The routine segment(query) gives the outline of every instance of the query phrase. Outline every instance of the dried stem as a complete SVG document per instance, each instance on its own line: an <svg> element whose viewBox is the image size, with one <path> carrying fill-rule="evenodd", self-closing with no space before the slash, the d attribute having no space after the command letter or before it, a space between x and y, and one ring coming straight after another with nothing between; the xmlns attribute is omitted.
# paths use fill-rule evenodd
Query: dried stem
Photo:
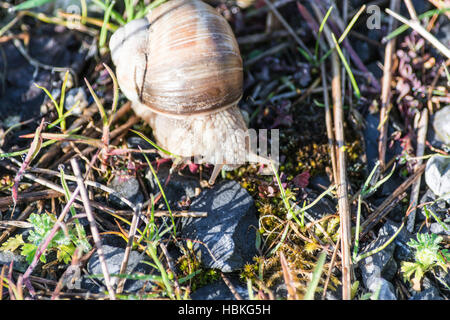
<svg viewBox="0 0 450 320"><path fill-rule="evenodd" d="M77 180L78 187L84 206L90 226L95 245L96 245L99 258L107 289L111 300L115 300L115 295L104 256L100 237L95 221L93 213L91 207L84 181L82 176L76 159L71 159L71 165Z"/></svg>
<svg viewBox="0 0 450 320"><path fill-rule="evenodd" d="M280 13L272 3L268 0L264 0L264 1L269 8L271 12L275 15L280 22L286 29L294 39L301 48L311 56L313 56L312 55L308 48L303 42L297 35L295 32L286 21Z"/></svg>
<svg viewBox="0 0 450 320"><path fill-rule="evenodd" d="M119 273L125 275L129 257L132 247L137 229L137 223L139 219L139 216L141 212L141 206L139 203L135 208L128 236L128 240L123 259L120 269ZM121 278L118 283L116 293L120 295L123 291L126 279L127 278Z"/></svg>
<svg viewBox="0 0 450 320"><path fill-rule="evenodd" d="M344 300L351 300L351 260L350 251L351 231L350 208L348 196L348 184L346 170L346 161L345 150L344 129L343 124L344 118L342 101L340 59L337 53L334 49L331 56L332 68L332 93L335 137L337 145L337 152L336 167L337 173L336 180L337 186L340 221L341 252L342 258L342 296ZM334 43L330 29L325 25L323 29L330 47L334 48ZM323 19L320 9L312 2L311 4L319 21Z"/></svg>
<svg viewBox="0 0 450 320"><path fill-rule="evenodd" d="M394 204L402 198L402 194L404 194L408 187L412 185L415 180L422 174L425 168L426 164L421 164L415 171L413 175L412 175L397 188L372 214L370 214L367 218L361 225L362 235L361 237L365 235L373 226L385 216L389 213L390 209L392 209Z"/></svg>
<svg viewBox="0 0 450 320"><path fill-rule="evenodd" d="M331 109L330 110L328 91L328 87L325 68L325 64L321 64L321 68L322 84L325 109L325 117L326 125L328 140L329 149L331 157L333 176L333 183L336 184L337 182L337 166L336 157L335 140L333 130L333 117Z"/></svg>
<svg viewBox="0 0 450 320"><path fill-rule="evenodd" d="M429 42L438 50L445 56L449 59L450 59L450 49L448 48L443 44L423 27L421 25L418 21L410 20L409 20L393 11L389 9L385 9L387 13L403 23L407 25L413 29Z"/></svg>
<svg viewBox="0 0 450 320"><path fill-rule="evenodd" d="M424 108L420 114L420 119L418 124L417 143L417 149L416 154L417 158L417 162L414 167L414 171L415 173L422 164L422 157L424 154L426 139L428 123L428 109ZM409 232L413 232L415 220L416 212L416 207L418 203L419 193L420 189L421 175L419 175L416 180L413 184L411 190L410 203L410 207L413 208L408 218L407 223L407 229Z"/></svg>
<svg viewBox="0 0 450 320"><path fill-rule="evenodd" d="M381 169L384 169L385 163L387 140L387 135L389 120L388 121L389 111L391 107L390 102L391 91L392 69L393 57L396 42L394 38L387 43L385 49L385 56L383 74L382 83L381 98L380 121L379 129L380 133L379 137L378 150L379 160ZM390 5L392 10L398 11L400 7L400 0L391 0ZM395 21L390 17L388 29L389 34L395 27Z"/></svg>

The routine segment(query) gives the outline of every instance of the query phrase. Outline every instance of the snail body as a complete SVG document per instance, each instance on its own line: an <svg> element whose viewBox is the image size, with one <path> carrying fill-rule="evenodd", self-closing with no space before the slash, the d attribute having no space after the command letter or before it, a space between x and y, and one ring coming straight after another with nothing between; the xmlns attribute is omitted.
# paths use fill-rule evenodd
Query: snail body
<svg viewBox="0 0 450 320"><path fill-rule="evenodd" d="M243 135L248 129L237 105L242 96L243 72L242 60L237 42L227 21L209 5L199 0L171 0L154 9L143 19L134 20L117 30L110 39L111 58L116 66L117 80L122 91L131 102L133 110L152 127L157 144L170 152L184 157L199 156L206 162L214 164L228 164L231 169L247 148Z"/></svg>

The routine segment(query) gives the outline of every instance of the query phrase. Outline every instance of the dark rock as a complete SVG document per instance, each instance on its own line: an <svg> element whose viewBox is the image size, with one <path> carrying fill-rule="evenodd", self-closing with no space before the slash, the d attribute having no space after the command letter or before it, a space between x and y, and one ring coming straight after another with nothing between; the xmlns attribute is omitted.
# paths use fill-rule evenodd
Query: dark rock
<svg viewBox="0 0 450 320"><path fill-rule="evenodd" d="M358 54L359 57L363 63L367 63L368 62L372 59L373 55L372 54L373 52L371 46L365 41L357 40L353 42L353 47Z"/></svg>
<svg viewBox="0 0 450 320"><path fill-rule="evenodd" d="M432 223L430 226L430 231L433 233L440 235L450 235L450 230L448 227L446 231L443 226L440 224L436 222L437 223Z"/></svg>
<svg viewBox="0 0 450 320"><path fill-rule="evenodd" d="M446 24L440 27L439 30L436 35L437 39L448 48L450 47L450 23L446 23Z"/></svg>
<svg viewBox="0 0 450 320"><path fill-rule="evenodd" d="M382 196L388 196L392 194L398 187L400 185L404 182L404 179L400 177L394 172L394 174L384 183L383 184L381 188L381 192L380 192Z"/></svg>
<svg viewBox="0 0 450 320"><path fill-rule="evenodd" d="M442 200L436 201L437 197L429 188L420 200L420 204L428 203L426 206L428 210L434 213L441 221L445 221L446 218L448 218L448 211L450 208L450 204L449 204ZM425 210L425 206L420 208L421 215L417 215L416 219L419 222L424 222L426 215Z"/></svg>
<svg viewBox="0 0 450 320"><path fill-rule="evenodd" d="M450 202L450 158L439 155L433 155L427 162L425 173L425 179L426 183L436 196L441 197Z"/></svg>
<svg viewBox="0 0 450 320"><path fill-rule="evenodd" d="M322 197L314 206L307 210L307 214L310 216L305 218L312 218L312 220L317 220L322 218L327 215L333 214L337 211L336 204L327 197ZM307 206L308 205L317 199L321 195L316 193L309 189L305 189L307 194L305 199L301 200L302 205L304 200ZM302 208L293 202L291 204L294 210L299 210ZM305 215L306 217L306 212Z"/></svg>
<svg viewBox="0 0 450 320"><path fill-rule="evenodd" d="M191 203L190 210L195 211L204 211L208 213L207 218L193 218L183 219L182 224L181 237L197 240L194 244L194 250L201 250L201 258L204 265L208 268L212 268L219 269L224 272L231 272L242 268L247 262L251 262L253 257L257 254L255 246L256 235L255 230L258 226L258 221L255 214L254 201L247 191L234 181L223 181L212 188L204 191Z"/></svg>
<svg viewBox="0 0 450 320"><path fill-rule="evenodd" d="M193 178L188 176L184 176L179 174L175 172L171 175L169 183L165 185L166 180L169 175L169 166L161 166L157 172L157 175L165 194L172 209L181 209L178 204L179 201L187 198L191 199L195 197L198 192L200 185L198 179ZM149 181L150 186L150 190L155 196L160 190L157 183L155 178L150 170L149 170L146 176L147 181ZM167 210L166 206L164 201L160 201L160 209Z"/></svg>
<svg viewBox="0 0 450 320"><path fill-rule="evenodd" d="M366 122L365 128L363 132L366 149L366 155L368 162L368 172L371 172L375 164L375 162L378 158L378 141L379 133L378 129L379 121L379 114L377 113L373 114L369 113L365 118ZM393 147L387 146L386 151L386 162L388 162L397 154L402 153L397 151L398 145L396 142ZM393 128L389 125L388 132L389 137L393 132Z"/></svg>
<svg viewBox="0 0 450 320"><path fill-rule="evenodd" d="M135 204L139 203L143 201L143 195L140 190L140 186L138 181L136 177L128 175L116 175L113 179L108 186L113 189L117 192L110 195L109 200L115 205L122 208L130 208L123 201L118 198L118 195L128 200L132 203Z"/></svg>
<svg viewBox="0 0 450 320"><path fill-rule="evenodd" d="M329 187L331 183L327 175L314 175L316 176L312 177L309 183L309 186L317 191L321 192L325 191Z"/></svg>
<svg viewBox="0 0 450 320"><path fill-rule="evenodd" d="M413 296L411 296L409 300L444 300L442 299L444 298L440 297L439 292L435 287L430 287L432 288L429 288L420 292L415 293Z"/></svg>
<svg viewBox="0 0 450 320"><path fill-rule="evenodd" d="M62 82L60 73L33 67L23 56L14 45L11 40L3 44L4 55L0 55L0 70L6 70L5 81L0 84L0 115L19 115L23 121L40 115L40 107L46 96L43 90L36 87L34 83L44 87L50 91L54 88L60 88ZM76 33L64 28L62 32L58 32L59 26L48 24L41 24L39 28L29 28L29 43L27 47L29 55L44 64L60 67L70 67L77 75L87 62L88 49ZM28 132L33 132L32 124L23 129ZM4 146L7 150L9 145ZM39 125L35 122L34 126Z"/></svg>
<svg viewBox="0 0 450 320"><path fill-rule="evenodd" d="M119 274L120 268L124 255L125 249L105 245L102 246L109 274ZM140 273L145 275L152 274L156 274L155 270L147 264L142 262L143 258L141 254L136 251L131 251L128 262L127 268L126 270L127 274L136 274ZM80 280L79 288L86 289L93 293L101 292L104 288L103 278L95 279L90 279L84 275ZM124 291L130 293L135 293L143 289L151 287L151 284L143 280L131 280L127 279L124 287ZM98 253L96 251L89 260L87 265L87 269L90 275L103 275ZM117 277L111 277L113 283L117 283L118 279Z"/></svg>
<svg viewBox="0 0 450 320"><path fill-rule="evenodd" d="M376 62L372 62L367 65L367 69L373 74L376 79L381 79L383 74L383 72L380 68Z"/></svg>
<svg viewBox="0 0 450 320"><path fill-rule="evenodd" d="M0 267L5 266L9 267L12 261L13 263L13 269L20 272L25 272L28 267L28 264L25 258L25 256L20 255L17 251L13 252L7 251L0 251Z"/></svg>
<svg viewBox="0 0 450 320"><path fill-rule="evenodd" d="M437 110L432 119L432 125L437 139L444 144L450 146L450 126L448 125L450 122L450 105Z"/></svg>
<svg viewBox="0 0 450 320"><path fill-rule="evenodd" d="M191 294L191 300L236 300L236 298L229 288L222 279L215 282L204 286L198 289ZM232 276L228 278L242 299L248 300L249 298L247 287L243 285L237 277Z"/></svg>
<svg viewBox="0 0 450 320"><path fill-rule="evenodd" d="M405 242L400 240L396 240L395 243L396 243L396 247L394 253L394 257L398 262L405 261L412 261L414 258L414 253L412 249Z"/></svg>
<svg viewBox="0 0 450 320"><path fill-rule="evenodd" d="M394 252L396 245L394 240L386 248L366 258L361 262L360 267L364 284L369 288L369 284L377 278L382 277L387 280L391 280L397 271L397 265L393 257ZM380 229L377 239L372 242L363 252L367 252L384 245L388 240L396 231L394 225L389 224Z"/></svg>
<svg viewBox="0 0 450 320"><path fill-rule="evenodd" d="M385 279L378 277L378 278L371 279L373 280L369 283L368 289L373 293L379 292L377 301L378 300L397 300L397 296L396 296L394 287L390 282Z"/></svg>
<svg viewBox="0 0 450 320"><path fill-rule="evenodd" d="M128 138L126 143L128 148L133 149L139 150L139 147L144 150L153 149L155 148L149 143L140 137L136 136L131 136L133 137ZM132 156L137 159L138 159L143 162L147 162L146 161L145 157L141 154L140 153L136 153ZM152 162L156 160L157 154L155 153L148 153L150 154L146 154L147 158Z"/></svg>
<svg viewBox="0 0 450 320"><path fill-rule="evenodd" d="M394 256L395 260L399 262L414 259L414 254L410 247L406 244L413 238L414 238L412 234L404 227L403 227L394 240L395 245ZM383 227L379 232L379 235L383 234L386 238L390 238L396 231L397 233L400 223L397 223L390 220L387 220Z"/></svg>

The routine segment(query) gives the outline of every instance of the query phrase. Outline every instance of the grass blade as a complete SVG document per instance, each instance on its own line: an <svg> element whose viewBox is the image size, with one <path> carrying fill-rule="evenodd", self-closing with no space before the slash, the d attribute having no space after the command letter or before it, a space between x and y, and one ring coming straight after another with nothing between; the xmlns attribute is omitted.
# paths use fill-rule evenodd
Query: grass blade
<svg viewBox="0 0 450 320"><path fill-rule="evenodd" d="M12 8L11 10L13 11L17 11L22 10L29 9L41 6L47 3L55 1L56 0L29 0L13 7Z"/></svg>
<svg viewBox="0 0 450 320"><path fill-rule="evenodd" d="M315 57L317 61L318 59L319 45L322 32L326 22L333 9L333 6L330 6L324 18L321 23L316 41L315 50Z"/></svg>
<svg viewBox="0 0 450 320"><path fill-rule="evenodd" d="M326 252L322 252L319 257L316 267L315 267L311 281L308 286L307 291L304 297L304 300L314 300L314 294L318 285L325 261L326 257Z"/></svg>
<svg viewBox="0 0 450 320"><path fill-rule="evenodd" d="M107 34L108 29L107 26L109 22L113 6L115 5L115 1L113 0L109 6L107 8L105 12L103 23L100 33L99 42L99 47L101 48L105 47L106 40Z"/></svg>
<svg viewBox="0 0 450 320"><path fill-rule="evenodd" d="M353 74L350 67L341 50L339 44L336 39L334 34L332 32L332 37L334 42L336 46L336 49L346 70L351 82L355 95L359 100L361 96L360 91Z"/></svg>

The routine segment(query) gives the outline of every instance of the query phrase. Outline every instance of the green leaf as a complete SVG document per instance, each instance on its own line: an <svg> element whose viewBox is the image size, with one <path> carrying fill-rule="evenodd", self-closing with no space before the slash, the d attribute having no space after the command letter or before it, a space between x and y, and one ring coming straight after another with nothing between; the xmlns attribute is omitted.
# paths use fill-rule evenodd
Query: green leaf
<svg viewBox="0 0 450 320"><path fill-rule="evenodd" d="M28 263L31 264L36 253L38 247L34 244L30 243L25 243L22 248L21 253L21 255L25 256ZM45 260L44 254L42 255L41 256L41 262L43 258L44 259L43 263L47 262Z"/></svg>
<svg viewBox="0 0 450 320"><path fill-rule="evenodd" d="M11 10L15 11L29 9L41 6L47 3L55 1L56 0L29 0L11 8L13 9Z"/></svg>
<svg viewBox="0 0 450 320"><path fill-rule="evenodd" d="M408 281L409 281L412 275L416 270L418 268L420 268L421 267L417 264L413 262L402 262L401 265L401 270L404 274L404 279Z"/></svg>
<svg viewBox="0 0 450 320"><path fill-rule="evenodd" d="M115 5L115 1L113 0L110 4L105 11L104 19L100 33L99 43L99 47L102 48L105 46L107 33L107 26L109 22L113 7Z"/></svg>
<svg viewBox="0 0 450 320"><path fill-rule="evenodd" d="M24 244L23 237L22 239L22 234L18 234L14 237L10 237L6 242L4 242L0 248L0 251L8 251L13 252L19 247Z"/></svg>
<svg viewBox="0 0 450 320"><path fill-rule="evenodd" d="M304 297L304 300L313 300L314 298L314 294L315 292L321 276L326 257L326 252L322 252L319 257L317 264L314 270L312 278L307 288L307 291Z"/></svg>
<svg viewBox="0 0 450 320"><path fill-rule="evenodd" d="M58 246L57 257L58 261L62 261L66 264L68 264L71 260L71 258L75 250L75 246L71 243L69 243L71 244Z"/></svg>
<svg viewBox="0 0 450 320"><path fill-rule="evenodd" d="M354 297L355 297L359 287L359 281L356 281L352 283L351 288L351 299L352 301Z"/></svg>
<svg viewBox="0 0 450 320"><path fill-rule="evenodd" d="M336 47L336 49L340 58L349 77L353 88L354 89L354 93L358 100L361 96L360 91L354 76L348 63L345 57L340 48L339 44L336 39L333 33L332 32L332 37Z"/></svg>

